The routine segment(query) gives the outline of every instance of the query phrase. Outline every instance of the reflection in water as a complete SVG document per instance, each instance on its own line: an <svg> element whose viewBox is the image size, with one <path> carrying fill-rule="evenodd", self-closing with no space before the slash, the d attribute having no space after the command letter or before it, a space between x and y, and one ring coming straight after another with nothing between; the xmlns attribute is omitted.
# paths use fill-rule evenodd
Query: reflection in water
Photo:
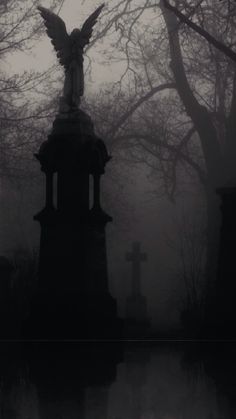
<svg viewBox="0 0 236 419"><path fill-rule="evenodd" d="M68 346L67 351L59 354L54 350L33 353L18 348L1 354L0 419L7 419L196 419L232 419L236 417L236 381L235 377L234 348L233 344L218 351L218 344L211 344L210 350L205 344L179 346L159 344L137 343L127 345L121 350L117 351L114 345L90 343L86 346L73 348L73 354Z"/></svg>
<svg viewBox="0 0 236 419"><path fill-rule="evenodd" d="M36 419L40 419L39 410L39 403L37 389L35 385L30 381L26 370L20 368L16 370L14 375L11 374L13 370L9 371L9 375L2 377L0 411L1 412L0 417L4 419L23 419L29 418Z"/></svg>

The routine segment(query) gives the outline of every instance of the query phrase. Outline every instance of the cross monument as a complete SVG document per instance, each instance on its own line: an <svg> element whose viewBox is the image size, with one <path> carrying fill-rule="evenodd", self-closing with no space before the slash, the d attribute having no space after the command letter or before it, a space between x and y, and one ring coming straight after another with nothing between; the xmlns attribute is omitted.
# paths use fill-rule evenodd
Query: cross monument
<svg viewBox="0 0 236 419"><path fill-rule="evenodd" d="M145 253L141 253L140 248L140 242L134 242L132 245L132 252L128 252L126 255L126 259L127 261L132 263L132 295L136 296L141 294L141 262L143 262L147 261L147 254Z"/></svg>
<svg viewBox="0 0 236 419"><path fill-rule="evenodd" d="M147 304L146 297L142 295L141 288L141 263L147 261L147 254L142 252L141 251L139 242L134 242L132 246L132 252L126 253L126 261L131 262L132 264L132 271L131 294L127 297L126 306L126 320L125 333L129 336L134 335L141 336L145 335L148 329L150 323L147 312Z"/></svg>

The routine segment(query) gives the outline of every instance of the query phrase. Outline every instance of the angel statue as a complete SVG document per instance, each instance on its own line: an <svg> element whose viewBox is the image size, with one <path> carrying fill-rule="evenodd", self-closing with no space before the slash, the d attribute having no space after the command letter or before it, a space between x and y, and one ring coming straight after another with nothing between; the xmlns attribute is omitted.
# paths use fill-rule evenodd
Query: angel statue
<svg viewBox="0 0 236 419"><path fill-rule="evenodd" d="M85 45L89 44L90 39L93 31L93 28L105 4L102 4L87 18L82 27L81 30L76 28L68 35L64 21L57 15L48 9L41 6L38 7L40 13L44 20L45 25L47 29L47 33L57 53L57 56L61 65L64 66L65 71L64 94L63 101L64 105L64 109L78 109L80 102L80 97L83 96L84 90L83 54Z"/></svg>

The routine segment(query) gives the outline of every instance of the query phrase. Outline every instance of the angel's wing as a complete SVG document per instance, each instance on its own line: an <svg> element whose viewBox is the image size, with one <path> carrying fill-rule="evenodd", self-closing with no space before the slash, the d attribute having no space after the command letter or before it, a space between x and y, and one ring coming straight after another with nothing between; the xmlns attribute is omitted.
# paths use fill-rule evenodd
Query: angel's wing
<svg viewBox="0 0 236 419"><path fill-rule="evenodd" d="M41 6L37 6L40 13L44 20L44 23L47 29L47 33L50 38L52 43L54 47L57 52L57 56L60 62L63 66L67 66L70 60L71 48L70 38L66 30L66 27L64 22L60 17L49 10Z"/></svg>
<svg viewBox="0 0 236 419"><path fill-rule="evenodd" d="M87 18L82 27L80 35L84 45L88 44L93 31L93 27L96 23L99 16L105 4L103 4L100 6Z"/></svg>

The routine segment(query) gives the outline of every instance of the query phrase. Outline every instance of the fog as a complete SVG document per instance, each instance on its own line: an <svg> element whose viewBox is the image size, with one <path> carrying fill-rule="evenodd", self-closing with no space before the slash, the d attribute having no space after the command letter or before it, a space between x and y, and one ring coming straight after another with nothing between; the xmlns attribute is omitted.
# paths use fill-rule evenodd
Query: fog
<svg viewBox="0 0 236 419"><path fill-rule="evenodd" d="M147 297L149 314L154 329L179 328L180 314L186 295L186 284L181 274L181 262L178 253L181 248L181 235L179 227L184 219L191 220L193 224L203 220L206 215L206 205L203 188L192 174L185 180L186 172L180 170L178 177L186 187L178 187L174 198L170 200L163 190L162 181L145 162L134 162L127 151L126 159L118 147L110 145L108 140L107 145L113 157L102 180L103 201L102 206L113 218L113 223L107 226L107 242L109 285L112 295L117 299L119 315L124 316L126 299L131 290L131 266L125 259L126 253L131 250L132 243L138 240L141 244L141 250L147 253L147 261L142 263L141 272L141 281L142 293ZM13 179L1 178L0 231L0 253L11 258L17 248L39 249L40 226L32 217L43 208L45 197L44 178L37 161L31 153L31 163L36 178ZM117 38L117 30L112 29L104 40L98 42L89 49L85 62L86 73L85 80L85 107L87 106L86 99L98 107L100 103L96 103L98 92L106 92L107 87L116 86L127 66L121 54L117 59L114 52L114 60L107 60L102 53L110 48ZM29 51L15 51L4 59L3 67L6 72L22 74L25 70L43 72L56 63L56 55L48 38L44 34ZM80 26L86 18L101 2L65 0L61 4L60 15L65 21L69 32L76 26ZM95 121L97 130L103 132L103 126L97 115L89 114ZM44 126L45 133L50 133L53 119L51 115ZM194 155L199 163L202 158L199 146L193 146ZM61 83L55 80L54 92L60 93ZM51 77L57 78L62 73L57 66ZM143 24L149 22L152 17L152 12L144 17ZM43 7L50 7L51 1L41 1ZM163 103L168 95L164 93L162 97ZM33 152L39 151L35 143ZM29 96L34 95L31 90Z"/></svg>
<svg viewBox="0 0 236 419"><path fill-rule="evenodd" d="M195 220L197 211L202 212L202 198L190 195L184 199L180 196L174 204L164 197L160 198L153 193L154 180L148 178L148 171L145 167L127 165L125 175L116 168L116 176L120 176L120 187L116 188L116 179L110 178L113 163L111 159L102 183L104 198L102 204L103 208L113 217L113 222L107 225L107 247L108 259L109 287L112 294L118 301L118 311L121 316L125 316L125 307L126 299L131 291L131 264L127 262L125 256L127 252L131 251L132 243L138 240L141 244L141 251L147 252L147 261L142 263L141 270L141 286L142 292L147 298L149 315L152 319L152 326L160 330L171 327L179 327L179 318L186 294L186 285L180 275L181 264L178 259L180 245L179 229L178 224L186 214ZM16 249L39 249L40 226L32 217L43 208L45 199L44 182L43 176L38 166L39 175L42 185L37 180L33 184L27 180L19 182L2 181L1 226L1 254L12 258Z"/></svg>

